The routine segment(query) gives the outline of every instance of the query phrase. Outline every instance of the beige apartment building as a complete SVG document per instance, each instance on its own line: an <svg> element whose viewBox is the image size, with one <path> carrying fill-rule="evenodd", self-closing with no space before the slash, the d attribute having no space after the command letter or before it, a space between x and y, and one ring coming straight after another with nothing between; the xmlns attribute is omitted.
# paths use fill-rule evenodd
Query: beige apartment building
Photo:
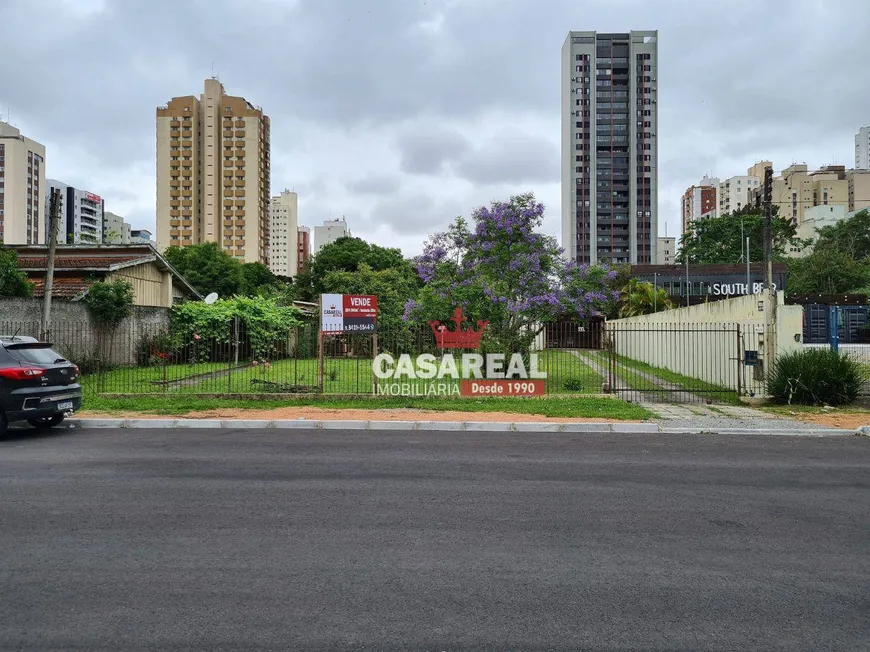
<svg viewBox="0 0 870 652"><path fill-rule="evenodd" d="M870 209L870 169L856 169L847 171L846 175L848 187L848 211L853 212L860 211L866 209Z"/></svg>
<svg viewBox="0 0 870 652"><path fill-rule="evenodd" d="M0 120L0 241L6 244L44 244L46 240L46 205L47 190L45 172L45 146L21 135L20 130Z"/></svg>
<svg viewBox="0 0 870 652"><path fill-rule="evenodd" d="M242 98L227 95L222 84L215 78L205 80L204 92L198 99L194 96L177 97L156 111L157 135L157 244L160 251L171 245L181 246L215 241L227 252L244 262L269 262L270 141L270 121L261 109Z"/></svg>
<svg viewBox="0 0 870 652"><path fill-rule="evenodd" d="M298 271L298 198L297 193L285 189L281 194L272 198L270 208L270 243L269 268L276 275L290 277L297 275Z"/></svg>
<svg viewBox="0 0 870 652"><path fill-rule="evenodd" d="M779 216L792 220L797 226L804 223L806 210L815 206L843 206L847 211L849 204L849 183L844 166L826 166L817 171L810 172L805 164L795 164L783 170L773 181L772 200L774 205L779 207Z"/></svg>

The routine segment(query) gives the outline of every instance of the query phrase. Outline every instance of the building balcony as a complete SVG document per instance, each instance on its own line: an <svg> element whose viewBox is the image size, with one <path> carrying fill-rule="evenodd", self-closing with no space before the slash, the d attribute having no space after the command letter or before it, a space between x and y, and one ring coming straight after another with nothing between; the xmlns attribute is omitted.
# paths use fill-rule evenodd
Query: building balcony
<svg viewBox="0 0 870 652"><path fill-rule="evenodd" d="M190 140L182 140L181 143L182 147L187 148L191 148L192 146L192 141Z"/></svg>
<svg viewBox="0 0 870 652"><path fill-rule="evenodd" d="M170 217L179 217L180 215L180 211L178 210L170 210L169 215L170 213Z"/></svg>
<svg viewBox="0 0 870 652"><path fill-rule="evenodd" d="M237 157L244 157L245 155L245 150L243 149L236 149L233 154Z"/></svg>
<svg viewBox="0 0 870 652"><path fill-rule="evenodd" d="M170 202L169 202L171 207L179 207L182 205L181 204L180 200L170 200Z"/></svg>
<svg viewBox="0 0 870 652"><path fill-rule="evenodd" d="M179 227L181 223L181 221L179 220L170 220L170 226L173 227Z"/></svg>
<svg viewBox="0 0 870 652"><path fill-rule="evenodd" d="M183 210L181 213L183 217L187 217L188 218L192 217L192 210ZM191 222L187 221L188 225Z"/></svg>
<svg viewBox="0 0 870 652"><path fill-rule="evenodd" d="M176 139L177 139L181 137L181 135L180 131L172 130L170 130L170 137Z"/></svg>
<svg viewBox="0 0 870 652"><path fill-rule="evenodd" d="M245 133L247 133L243 130L236 130L235 133L235 137L238 138L245 138Z"/></svg>
<svg viewBox="0 0 870 652"><path fill-rule="evenodd" d="M181 173L182 177L184 177L188 178L192 176L192 170L182 170Z"/></svg>
<svg viewBox="0 0 870 652"><path fill-rule="evenodd" d="M224 131L223 134L223 138L227 140L231 140L233 137L233 132L231 131Z"/></svg>
<svg viewBox="0 0 870 652"><path fill-rule="evenodd" d="M171 120L170 123L170 127L173 128L180 128L181 126L181 121L179 120Z"/></svg>
<svg viewBox="0 0 870 652"><path fill-rule="evenodd" d="M238 198L234 203L236 208L244 207L245 203L244 199L239 200Z"/></svg>
<svg viewBox="0 0 870 652"><path fill-rule="evenodd" d="M182 206L185 207L192 207L192 201L189 199L184 199L186 200L182 200Z"/></svg>
<svg viewBox="0 0 870 652"><path fill-rule="evenodd" d="M245 217L246 213L244 210L236 210L235 212L235 216L238 217ZM237 223L242 225L245 223L242 221Z"/></svg>

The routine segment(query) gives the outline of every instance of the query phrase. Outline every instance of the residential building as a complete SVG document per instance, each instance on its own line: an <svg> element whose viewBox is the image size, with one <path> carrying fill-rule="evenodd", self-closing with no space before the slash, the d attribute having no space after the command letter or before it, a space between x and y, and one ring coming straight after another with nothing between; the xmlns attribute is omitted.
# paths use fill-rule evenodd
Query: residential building
<svg viewBox="0 0 870 652"><path fill-rule="evenodd" d="M855 137L855 169L870 169L870 126L865 126L860 128Z"/></svg>
<svg viewBox="0 0 870 652"><path fill-rule="evenodd" d="M682 232L687 233L691 222L716 215L717 205L717 195L719 183L719 179L706 176L701 179L698 185L694 185L688 188L683 195L681 204L682 222Z"/></svg>
<svg viewBox="0 0 870 652"><path fill-rule="evenodd" d="M817 171L810 172L805 164L793 164L773 179L772 202L778 209L778 216L791 220L798 226L802 224L805 218L805 211L813 206L826 205L839 205L849 209L849 182L844 166L832 165L826 166ZM752 191L751 202L760 204L763 197L763 188L759 187ZM863 191L864 178L856 179L860 191Z"/></svg>
<svg viewBox="0 0 870 652"><path fill-rule="evenodd" d="M657 214L657 31L634 31L623 33L599 33L592 31L571 31L562 46L561 74L562 94L561 121L562 245L569 259L582 263L650 263L656 259L658 223Z"/></svg>
<svg viewBox="0 0 870 652"><path fill-rule="evenodd" d="M732 212L736 211L750 203L750 193L761 186L763 178L752 175L743 175L729 178L719 183L718 196L718 209L717 216L722 216Z"/></svg>
<svg viewBox="0 0 870 652"><path fill-rule="evenodd" d="M0 241L9 244L40 244L46 242L46 230L44 224L44 213L47 193L45 177L45 146L22 135L20 130L5 122L0 122Z"/></svg>
<svg viewBox="0 0 870 652"><path fill-rule="evenodd" d="M675 264L677 239L674 237L658 237L657 242L657 255L655 264L660 265L671 265Z"/></svg>
<svg viewBox="0 0 870 652"><path fill-rule="evenodd" d="M301 273L306 270L311 254L311 236L309 227L305 226L299 226L297 230L297 273Z"/></svg>
<svg viewBox="0 0 870 652"><path fill-rule="evenodd" d="M205 80L204 92L199 98L192 96L177 97L156 111L157 138L157 244L161 251L171 245L187 245L215 241L227 252L245 262L257 261L267 264L269 257L270 121L263 111L243 98L227 95L222 84L216 78Z"/></svg>
<svg viewBox="0 0 870 652"><path fill-rule="evenodd" d="M846 174L848 193L848 210L855 212L870 208L870 169L847 170Z"/></svg>
<svg viewBox="0 0 870 652"><path fill-rule="evenodd" d="M269 227L270 243L269 268L276 275L288 277L295 276L298 269L298 194L285 189L281 194L272 198L270 206L270 223Z"/></svg>
<svg viewBox="0 0 870 652"><path fill-rule="evenodd" d="M758 162L749 168L747 172L748 176L757 178L763 183L765 176L765 172L768 168L772 170L772 162L764 160Z"/></svg>
<svg viewBox="0 0 870 652"><path fill-rule="evenodd" d="M149 230L142 229L130 230L130 244L154 244L152 240L152 234Z"/></svg>
<svg viewBox="0 0 870 652"><path fill-rule="evenodd" d="M806 208L803 220L796 228L796 237L801 240L815 240L818 235L818 231L827 226L832 226L848 217L844 205L820 205ZM814 242L804 247L792 247L786 252L787 256L794 258L808 255L812 252Z"/></svg>
<svg viewBox="0 0 870 652"><path fill-rule="evenodd" d="M325 220L322 226L316 226L314 233L314 243L315 251L319 251L322 247L343 237L350 237L350 233L346 220L342 217L341 219Z"/></svg>
<svg viewBox="0 0 870 652"><path fill-rule="evenodd" d="M103 241L112 244L131 244L131 225L125 221L123 217L117 215L111 212L105 212L103 220Z"/></svg>
<svg viewBox="0 0 870 652"><path fill-rule="evenodd" d="M137 306L171 307L174 303L187 299L202 299L201 295L149 244L125 245L61 245L57 246L52 294L53 298L77 301L84 297L93 281L108 281L120 279L130 283L133 291L133 304ZM48 247L44 245L18 246L7 246L18 254L18 266L34 284L34 296L43 296L47 254Z"/></svg>
<svg viewBox="0 0 870 652"><path fill-rule="evenodd" d="M57 242L61 244L99 244L104 241L104 200L98 195L86 190L79 189L54 179L46 179L47 193L44 211L45 215L44 226L46 233L49 233L51 198L54 190L60 190L58 211Z"/></svg>

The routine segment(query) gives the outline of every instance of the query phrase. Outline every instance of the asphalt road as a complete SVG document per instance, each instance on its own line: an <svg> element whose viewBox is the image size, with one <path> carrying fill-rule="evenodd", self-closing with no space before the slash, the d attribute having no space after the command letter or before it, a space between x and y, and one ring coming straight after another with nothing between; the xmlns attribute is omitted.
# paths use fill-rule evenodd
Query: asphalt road
<svg viewBox="0 0 870 652"><path fill-rule="evenodd" d="M0 649L125 650L670 650L870 650L870 439L822 438L635 435L526 435L522 434L169 430L81 430L0 440Z"/></svg>

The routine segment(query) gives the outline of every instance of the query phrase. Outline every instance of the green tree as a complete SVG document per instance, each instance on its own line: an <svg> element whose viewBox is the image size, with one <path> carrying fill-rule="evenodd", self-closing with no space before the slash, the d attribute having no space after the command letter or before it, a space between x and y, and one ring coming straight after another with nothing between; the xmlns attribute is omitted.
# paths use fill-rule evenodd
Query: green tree
<svg viewBox="0 0 870 652"><path fill-rule="evenodd" d="M240 294L244 296L265 296L279 293L286 283L281 281L276 275L269 270L267 266L259 262L252 262L241 265L242 273L242 282L240 290Z"/></svg>
<svg viewBox="0 0 870 652"><path fill-rule="evenodd" d="M788 294L834 294L856 292L867 286L870 281L870 262L863 260L855 260L848 253L829 246L818 247L807 257L789 260Z"/></svg>
<svg viewBox="0 0 870 652"><path fill-rule="evenodd" d="M866 209L857 213L852 217L820 230L815 249L840 251L855 260L864 260L870 257L870 213Z"/></svg>
<svg viewBox="0 0 870 652"><path fill-rule="evenodd" d="M763 259L763 236L764 220L759 208L747 206L737 211L718 217L712 217L691 222L689 229L681 238L677 261L681 264L685 264L687 255L690 264L736 264L745 259L745 237L750 239L750 261L761 262ZM802 247L807 244L796 237L796 227L788 220L777 217L775 207L772 222L773 250L775 260L784 260L786 252L792 247Z"/></svg>
<svg viewBox="0 0 870 652"><path fill-rule="evenodd" d="M361 263L355 271L335 270L328 272L323 280L324 291L329 293L377 295L379 312L378 319L379 325L392 329L400 326L404 323L403 314L406 302L417 297L419 290L416 271L399 267L376 270L366 263Z"/></svg>
<svg viewBox="0 0 870 652"><path fill-rule="evenodd" d="M33 284L28 281L26 273L19 269L17 263L18 256L14 250L8 250L0 249L0 296L7 297L27 297L32 296Z"/></svg>
<svg viewBox="0 0 870 652"><path fill-rule="evenodd" d="M102 281L94 283L90 286L84 301L95 322L111 331L115 329L123 320L132 314L133 298L133 289L131 284L123 280L118 279L113 281Z"/></svg>
<svg viewBox="0 0 870 652"><path fill-rule="evenodd" d="M619 317L623 318L649 314L673 308L673 304L664 288L655 288L652 283L631 281L622 291L622 297L619 304Z"/></svg>
<svg viewBox="0 0 870 652"><path fill-rule="evenodd" d="M241 262L218 247L217 243L204 243L183 247L172 246L165 251L164 256L201 294L206 295L215 291L222 297L229 297L242 293L244 285L244 275Z"/></svg>
<svg viewBox="0 0 870 652"><path fill-rule="evenodd" d="M366 264L374 271L382 271L390 269L398 269L403 275L407 273L413 276L414 269L412 263L404 258L400 250L396 248L385 248L354 237L344 237L324 246L310 259L306 273L297 276L297 282L301 289L305 289L311 301L319 294L327 291L324 281L328 273L336 271L354 272L362 264Z"/></svg>

